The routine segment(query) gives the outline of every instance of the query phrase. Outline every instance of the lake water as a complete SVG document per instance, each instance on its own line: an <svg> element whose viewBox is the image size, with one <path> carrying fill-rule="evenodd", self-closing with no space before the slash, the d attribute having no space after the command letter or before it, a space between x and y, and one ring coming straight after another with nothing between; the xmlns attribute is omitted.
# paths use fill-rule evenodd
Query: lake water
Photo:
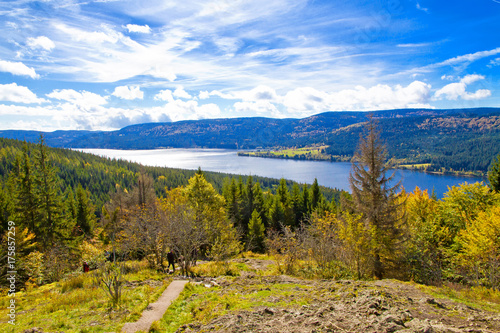
<svg viewBox="0 0 500 333"><path fill-rule="evenodd" d="M291 179L297 182L311 184L316 177L320 185L349 191L348 177L351 169L351 164L342 162L308 161L302 161L238 156L236 150L212 149L173 149L139 150L84 149L83 149L81 151L107 157L127 160L140 163L144 165L196 170L199 166L203 171L212 171L226 173ZM461 177L446 175L437 175L405 170L396 170L396 179L402 179L403 187L408 191L413 191L417 185L421 190L428 189L429 193L434 189L438 197L442 197L449 187L467 182L472 183L483 180L479 178Z"/></svg>

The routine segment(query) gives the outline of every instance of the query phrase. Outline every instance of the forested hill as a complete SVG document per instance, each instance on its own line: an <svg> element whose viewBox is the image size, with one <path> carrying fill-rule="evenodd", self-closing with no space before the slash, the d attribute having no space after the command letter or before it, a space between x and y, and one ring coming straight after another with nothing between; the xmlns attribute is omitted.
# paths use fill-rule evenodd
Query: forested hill
<svg viewBox="0 0 500 333"><path fill-rule="evenodd" d="M78 131L64 131L46 132L44 136L48 145L54 147L77 148L141 149L150 149L163 147L182 148L190 148L194 147L243 149L249 148L303 145L323 142L331 138L332 132L336 140L341 135L349 136L351 125L358 124L366 121L370 114L378 119L383 133L387 124L390 130L400 134L406 134L406 124L417 121L428 122L428 126L421 134L427 134L435 128L440 135L441 129L436 124L434 118L482 118L492 116L500 116L500 108L480 108L478 109L454 109L446 110L410 109L367 112L328 112L301 119L279 119L256 117L245 118L211 119L165 123L148 123L129 126L117 131L102 132ZM4 130L0 132L0 137L36 142L39 138L39 132L35 131ZM398 127L394 127L394 119L398 120Z"/></svg>
<svg viewBox="0 0 500 333"><path fill-rule="evenodd" d="M134 149L175 148L190 148L194 147L244 149L306 146L315 144L328 145L326 153L336 156L353 156L362 128L361 124L371 115L378 120L379 127L387 144L389 155L405 163L413 164L417 163L431 164L431 170L451 169L458 171L486 171L493 157L500 152L500 108L478 108L476 109L451 109L447 110L411 109L368 112L328 112L301 119L243 118L221 119L209 119L194 121L182 121L170 123L153 123L134 125L116 131L104 132L74 131L57 131L44 134L48 145L54 147ZM0 131L0 137L19 139L33 142L38 139L40 133L33 131Z"/></svg>
<svg viewBox="0 0 500 333"><path fill-rule="evenodd" d="M89 192L91 201L94 203L98 216L102 207L110 198L110 193L114 193L118 187L129 191L136 183L141 172L153 177L156 193L160 198L164 194L165 190L187 185L189 179L195 174L196 170L187 170L159 167L145 166L127 161L107 158L68 149L48 148L48 157L50 162L57 169L57 176L61 179L60 188L63 193L69 190L75 190L80 185ZM9 193L11 183L9 178L17 165L17 160L21 159L25 150L29 151L29 155L33 157L38 148L38 144L26 144L18 140L0 138L0 194L3 188ZM249 176L240 176L221 173L204 171L205 177L218 191L222 191L224 183L234 179L239 179L243 182L247 182ZM264 191L274 192L280 183L280 180L264 177L253 176L253 182L259 182ZM320 186L321 192L328 201L334 199L338 201L340 197L340 191ZM294 182L287 180L286 184L291 189ZM2 201L0 196L0 216L2 211Z"/></svg>

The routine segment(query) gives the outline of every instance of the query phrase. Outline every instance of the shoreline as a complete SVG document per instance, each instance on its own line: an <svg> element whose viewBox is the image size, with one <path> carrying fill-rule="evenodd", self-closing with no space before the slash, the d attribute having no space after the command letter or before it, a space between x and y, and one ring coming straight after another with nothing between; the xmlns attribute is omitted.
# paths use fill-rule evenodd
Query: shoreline
<svg viewBox="0 0 500 333"><path fill-rule="evenodd" d="M273 154L268 151L261 154L258 152L246 152L238 151L236 155L240 156L261 158L280 159L292 160L301 161L315 161L336 163L340 162L349 163L351 162L352 157L342 156L337 157L331 156L328 158L320 158L308 157L300 158L294 157L298 155L292 157L285 155L277 155ZM487 173L471 172L464 172L452 170L442 171L429 171L424 168L420 167L408 167L407 164L398 166L398 165L390 168L392 169L414 171L421 172L434 175L449 176L465 177L472 178L476 178L484 180L487 180Z"/></svg>

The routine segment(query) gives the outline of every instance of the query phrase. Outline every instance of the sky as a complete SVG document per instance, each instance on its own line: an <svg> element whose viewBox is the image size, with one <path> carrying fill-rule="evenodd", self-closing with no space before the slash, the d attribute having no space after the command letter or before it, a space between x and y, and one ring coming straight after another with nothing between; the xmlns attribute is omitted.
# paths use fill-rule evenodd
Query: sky
<svg viewBox="0 0 500 333"><path fill-rule="evenodd" d="M115 130L132 124L213 118L254 117L301 118L328 111L366 111L403 108L451 108L500 107L500 0L452 1L410 0L348 1L326 0L187 0L179 1L159 0L137 1L115 0L0 0L0 129L43 130Z"/></svg>

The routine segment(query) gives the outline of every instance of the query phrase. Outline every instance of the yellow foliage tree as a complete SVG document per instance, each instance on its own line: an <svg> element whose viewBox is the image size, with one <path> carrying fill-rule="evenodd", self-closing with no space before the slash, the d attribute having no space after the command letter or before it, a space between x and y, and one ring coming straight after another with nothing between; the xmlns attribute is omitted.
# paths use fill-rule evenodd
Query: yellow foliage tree
<svg viewBox="0 0 500 333"><path fill-rule="evenodd" d="M439 208L439 203L430 197L427 190L421 191L417 186L413 193L408 194L407 199L405 204L407 216L407 236L408 240L406 248L406 261L408 265L410 278L421 283L433 283L442 280L442 267L445 254L443 252L443 243L447 243L450 237L449 227L441 225L437 212Z"/></svg>
<svg viewBox="0 0 500 333"><path fill-rule="evenodd" d="M226 212L226 203L224 197L218 193L213 187L205 178L203 174L199 172L194 175L189 181L188 185L184 190L184 194L186 195L188 204L193 211L197 223L205 229L207 240L207 254L216 261L223 261L241 251L242 246L238 239L237 232L228 218Z"/></svg>
<svg viewBox="0 0 500 333"><path fill-rule="evenodd" d="M500 286L500 206L496 206L486 211L478 213L477 217L468 224L465 229L461 230L458 236L458 241L461 246L461 251L457 257L460 266L468 271L475 283L482 284L498 289Z"/></svg>
<svg viewBox="0 0 500 333"><path fill-rule="evenodd" d="M351 270L355 271L358 279L359 279L368 273L372 264L373 255L375 247L374 241L375 227L374 225L367 226L361 215L353 214L346 212L338 219L333 219L336 225L338 236L342 243L347 259L346 263L351 267Z"/></svg>

